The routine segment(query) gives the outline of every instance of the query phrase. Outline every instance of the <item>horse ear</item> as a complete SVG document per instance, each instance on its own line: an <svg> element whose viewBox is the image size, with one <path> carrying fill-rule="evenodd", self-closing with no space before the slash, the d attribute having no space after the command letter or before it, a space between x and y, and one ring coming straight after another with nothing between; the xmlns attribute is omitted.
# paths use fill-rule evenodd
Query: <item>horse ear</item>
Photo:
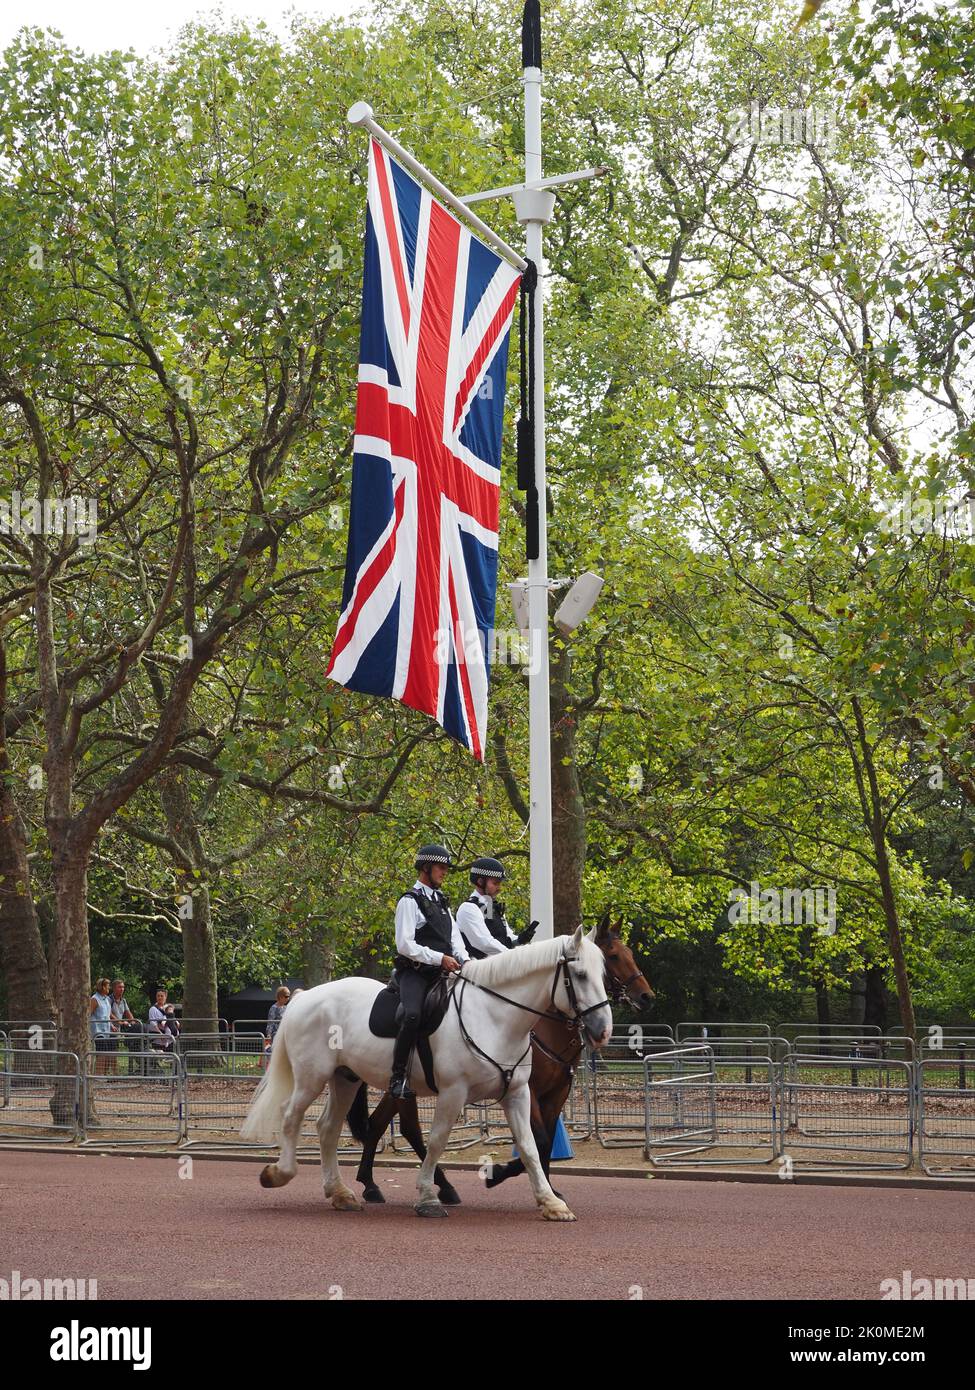
<svg viewBox="0 0 975 1390"><path fill-rule="evenodd" d="M603 915L598 924L595 930L595 938L597 941L605 939L609 935L610 929L609 927L610 917L609 909Z"/></svg>
<svg viewBox="0 0 975 1390"><path fill-rule="evenodd" d="M572 936L570 942L570 947L577 952L584 938L584 926L580 923L575 932Z"/></svg>
<svg viewBox="0 0 975 1390"><path fill-rule="evenodd" d="M592 930L584 933L584 941L591 943L595 943L597 936L597 928L593 928Z"/></svg>

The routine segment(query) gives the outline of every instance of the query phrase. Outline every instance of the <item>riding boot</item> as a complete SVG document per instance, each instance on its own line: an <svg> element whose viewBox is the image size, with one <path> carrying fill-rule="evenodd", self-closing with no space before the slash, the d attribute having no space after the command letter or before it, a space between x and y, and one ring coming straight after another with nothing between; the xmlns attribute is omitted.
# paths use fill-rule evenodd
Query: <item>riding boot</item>
<svg viewBox="0 0 975 1390"><path fill-rule="evenodd" d="M388 1088L391 1095L397 1099L406 1099L415 1098L415 1094L409 1086L407 1078L407 1073L416 1037L412 1029L402 1028L397 1036L394 1047L391 1080Z"/></svg>

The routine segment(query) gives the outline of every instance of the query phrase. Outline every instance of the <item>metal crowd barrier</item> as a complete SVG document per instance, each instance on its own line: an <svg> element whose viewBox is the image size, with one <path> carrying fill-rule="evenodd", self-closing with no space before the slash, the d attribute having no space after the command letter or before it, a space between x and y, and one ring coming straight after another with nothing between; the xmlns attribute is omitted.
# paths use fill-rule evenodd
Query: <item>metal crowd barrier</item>
<svg viewBox="0 0 975 1390"><path fill-rule="evenodd" d="M223 1035L187 1033L183 1032L175 1042L176 1051L182 1056L192 1055L196 1057L205 1054L215 1058L221 1058L232 1070L247 1071L258 1076L263 1072L263 1065L265 1040L262 1034L240 1032Z"/></svg>
<svg viewBox="0 0 975 1390"><path fill-rule="evenodd" d="M9 1034L16 1030L25 1030L39 1028L46 1034L56 1033L57 1029L56 1021L52 1019L30 1019L22 1020L0 1019L0 1031Z"/></svg>
<svg viewBox="0 0 975 1390"><path fill-rule="evenodd" d="M592 1133L603 1147L632 1147L641 1145L644 1126L643 1075L643 1059L646 1054L665 1050L673 1046L673 1040L655 1036L635 1025L639 1032L615 1028L609 1042L597 1052L587 1046L579 1065L588 1086Z"/></svg>
<svg viewBox="0 0 975 1390"><path fill-rule="evenodd" d="M685 1021L677 1024L676 1041L681 1044L699 1039L708 1042L714 1039L725 1039L739 1037L771 1037L771 1025L759 1022L754 1023L746 1022L740 1023L697 1021Z"/></svg>
<svg viewBox="0 0 975 1390"><path fill-rule="evenodd" d="M708 1044L690 1044L645 1057L643 1062L644 1116L643 1148L645 1157L656 1164L666 1160L686 1162L711 1149L718 1140L714 1054Z"/></svg>
<svg viewBox="0 0 975 1390"><path fill-rule="evenodd" d="M188 1051L182 1056L184 1085L184 1143L195 1144L212 1142L215 1135L219 1146L252 1146L240 1138L239 1130L260 1080L260 1075L251 1070L241 1075L236 1069L238 1054L215 1054L211 1051L196 1052ZM321 1108L318 1104L314 1109L317 1115Z"/></svg>
<svg viewBox="0 0 975 1390"><path fill-rule="evenodd" d="M184 1144L222 1148L267 1148L272 1146L242 1139L239 1132L262 1075L248 1055L234 1052L220 1055L204 1051L183 1054L184 1113ZM317 1122L324 1110L324 1094L311 1105L304 1116L298 1142L299 1151L305 1152L311 1148L318 1149ZM241 1070L242 1062L248 1062L248 1071Z"/></svg>
<svg viewBox="0 0 975 1390"><path fill-rule="evenodd" d="M836 1036L858 1035L865 1038L869 1036L880 1036L883 1030L876 1025L841 1023L820 1024L813 1020L797 1022L784 1022L776 1025L776 1033L781 1036L788 1037L793 1044L798 1036L813 1037L818 1041L826 1041Z"/></svg>
<svg viewBox="0 0 975 1390"><path fill-rule="evenodd" d="M52 1051L42 1052L32 1049L19 1049L7 1045L2 1052L2 1087L0 1091L0 1139L50 1143L74 1141L80 1134L83 1122L81 1065L76 1054Z"/></svg>
<svg viewBox="0 0 975 1390"><path fill-rule="evenodd" d="M915 1120L913 1063L901 1059L873 1060L792 1053L787 1061L784 1085L784 1117L783 1151L795 1160L795 1154L813 1154L801 1163L817 1170L841 1168L850 1171L881 1171L908 1168L912 1164ZM850 1074L850 1083L836 1078Z"/></svg>
<svg viewBox="0 0 975 1390"><path fill-rule="evenodd" d="M39 1057L43 1054L57 1051L57 1027L43 1023L22 1023L12 1022L5 1026L8 1046L15 1050ZM44 1070L44 1063L38 1063L38 1070Z"/></svg>
<svg viewBox="0 0 975 1390"><path fill-rule="evenodd" d="M769 1163L780 1153L782 1120L781 1088L782 1056L788 1045L782 1039L760 1038L711 1040L706 1046L683 1046L672 1053L646 1059L647 1121L643 1151L656 1166L679 1163L683 1166L735 1163L749 1166Z"/></svg>
<svg viewBox="0 0 975 1390"><path fill-rule="evenodd" d="M793 1043L763 1032L675 1043L660 1029L618 1029L602 1054L585 1053L574 1077L563 1116L572 1139L596 1138L605 1147L641 1147L653 1165L764 1164L781 1155L812 1170L893 1171L911 1167L916 1153L925 1174L947 1177L975 1174L975 1076L971 1075L975 1033L945 1035L937 1048L922 1042L917 1062L905 1036L836 1032L825 1044L819 1035L797 1035ZM251 1047L264 1044L262 1034L242 1035L220 1048L90 1053L83 1067L74 1054L16 1045L8 1030L0 1029L0 1141L80 1142L106 1147L127 1145L245 1147L238 1132L263 1070ZM511 1142L507 1122L498 1103L467 1105L448 1143L448 1151ZM321 1098L307 1111L299 1141L302 1151L317 1151ZM435 1099L419 1099L420 1128L429 1131ZM402 1153L409 1150L395 1122L383 1143ZM340 1153L358 1152L346 1129ZM31 1040L49 1041L43 1027ZM379 1092L370 1092L370 1110L379 1101Z"/></svg>
<svg viewBox="0 0 975 1390"><path fill-rule="evenodd" d="M819 1054L827 1057L884 1060L888 1058L914 1061L914 1041L902 1034L896 1035L882 1034L878 1032L866 1033L859 1030L851 1030L846 1032L836 1031L824 1037L816 1033L797 1034L791 1041L791 1051L805 1055Z"/></svg>
<svg viewBox="0 0 975 1390"><path fill-rule="evenodd" d="M262 1019L248 1019L236 1020L229 1030L231 1035L239 1031L247 1033L259 1032L264 1037L269 1021L266 1016Z"/></svg>
<svg viewBox="0 0 975 1390"><path fill-rule="evenodd" d="M975 1090L957 1083L967 1075L958 1056L923 1056L916 1066L918 1156L923 1171L931 1176L975 1176Z"/></svg>
<svg viewBox="0 0 975 1390"><path fill-rule="evenodd" d="M581 1142L591 1137L593 1133L593 1120L588 1068L581 1064L574 1073L566 1103L563 1109L562 1117L570 1138L575 1138Z"/></svg>
<svg viewBox="0 0 975 1390"><path fill-rule="evenodd" d="M670 1029L652 1025L635 1024L614 1030L611 1039L598 1053L587 1047L577 1073L583 1076L588 1094L588 1110L591 1134L606 1148L642 1146L645 1126L644 1107L644 1061L646 1057L669 1053L676 1046Z"/></svg>
<svg viewBox="0 0 975 1390"><path fill-rule="evenodd" d="M919 1048L920 1060L942 1061L947 1064L944 1069L945 1076L955 1073L957 1090L963 1092L972 1088L975 1078L972 1068L975 1061L975 1036L967 1035L945 1038L937 1045L922 1042ZM948 1085L947 1079L943 1084Z"/></svg>
<svg viewBox="0 0 975 1390"><path fill-rule="evenodd" d="M101 1147L139 1146L148 1147L166 1147L180 1143L184 1139L183 1078L181 1059L176 1053L148 1050L129 1054L141 1063L143 1070L133 1075L112 1070L98 1071L98 1060L115 1058L116 1053L90 1053L82 1081L82 1102L85 1119L83 1144Z"/></svg>
<svg viewBox="0 0 975 1390"><path fill-rule="evenodd" d="M501 1106L496 1103L478 1104L472 1103L465 1106L451 1131L445 1150L450 1152L468 1148L483 1143L498 1144L511 1141ZM421 1130L427 1135L432 1124L435 1110L436 1097L417 1097L417 1108ZM412 1153L412 1148L401 1132L398 1120L394 1119L391 1129L390 1144L394 1153ZM492 1124L503 1129L503 1134L492 1135L490 1131Z"/></svg>
<svg viewBox="0 0 975 1390"><path fill-rule="evenodd" d="M276 1146L241 1139L239 1131L261 1078L261 1073L253 1071L241 1072L221 1064L212 1052L187 1053L183 1058L184 1116L184 1146L202 1145L219 1149L256 1148L262 1151ZM310 1105L303 1118L297 1145L299 1154L319 1153L318 1122L325 1109L325 1093ZM359 1154L360 1147L345 1124L338 1148L339 1156ZM369 1111L378 1104L381 1092L369 1090ZM381 1139L377 1152L385 1148L387 1140ZM229 1054L228 1061L233 1063L240 1054Z"/></svg>

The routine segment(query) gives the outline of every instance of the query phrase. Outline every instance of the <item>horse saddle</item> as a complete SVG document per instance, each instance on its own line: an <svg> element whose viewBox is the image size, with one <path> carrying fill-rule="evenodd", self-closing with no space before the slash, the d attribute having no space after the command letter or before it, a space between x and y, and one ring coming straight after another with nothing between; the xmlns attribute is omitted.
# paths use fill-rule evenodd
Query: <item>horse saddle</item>
<svg viewBox="0 0 975 1390"><path fill-rule="evenodd" d="M446 977L440 976L427 993L422 1011L416 1044L416 1054L421 1064L426 1082L433 1093L438 1094L429 1037L437 1030L446 1012L450 998ZM370 1031L378 1038L394 1039L398 1033L401 1006L399 990L394 976L387 987L378 994L371 1009L369 1020Z"/></svg>
<svg viewBox="0 0 975 1390"><path fill-rule="evenodd" d="M387 1039L394 1039L398 1033L400 1014L400 994L394 978L376 997L369 1016L369 1028L374 1036ZM425 998L417 1038L426 1038L433 1034L441 1024L449 1003L449 995L446 977L441 975L430 988Z"/></svg>

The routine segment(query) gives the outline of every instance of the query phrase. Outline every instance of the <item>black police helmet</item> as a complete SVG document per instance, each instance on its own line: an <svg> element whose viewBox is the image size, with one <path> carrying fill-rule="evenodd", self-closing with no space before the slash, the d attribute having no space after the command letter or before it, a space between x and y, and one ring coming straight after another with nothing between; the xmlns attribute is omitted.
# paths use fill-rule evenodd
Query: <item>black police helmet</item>
<svg viewBox="0 0 975 1390"><path fill-rule="evenodd" d="M442 864L449 868L453 866L449 852L445 846L437 844L424 845L417 853L415 860L415 867L418 871L423 868L427 868L433 864Z"/></svg>
<svg viewBox="0 0 975 1390"><path fill-rule="evenodd" d="M472 863L470 871L470 882L475 883L478 878L494 878L500 880L504 880L506 876L503 864L495 858L487 857L481 857Z"/></svg>

